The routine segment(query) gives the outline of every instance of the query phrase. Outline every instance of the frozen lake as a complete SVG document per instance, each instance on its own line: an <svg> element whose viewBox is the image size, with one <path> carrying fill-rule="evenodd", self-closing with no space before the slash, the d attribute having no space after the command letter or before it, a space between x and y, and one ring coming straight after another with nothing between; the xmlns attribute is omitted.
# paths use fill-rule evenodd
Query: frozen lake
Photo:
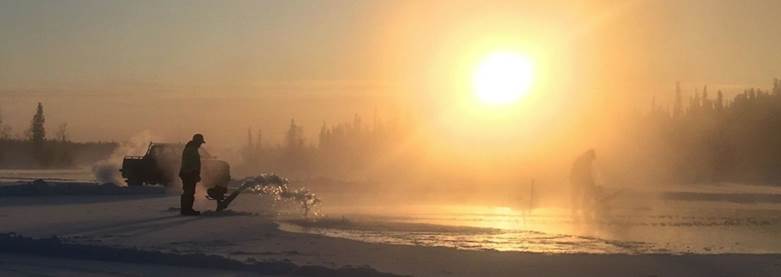
<svg viewBox="0 0 781 277"><path fill-rule="evenodd" d="M280 220L282 229L291 232L309 233L374 243L444 247L475 250L519 251L549 253L671 253L675 254L694 253L781 253L781 203L778 199L781 191L778 187L734 185L695 185L662 189L669 197L645 197L648 193L635 193L617 197L606 210L592 217L572 217L568 209L552 206L529 208L525 203L493 205L489 203L471 204L449 202L423 203L413 201L399 202L371 202L366 195L352 195L348 192L333 192L319 195L324 200L321 210L326 216L314 223L298 219L286 220L284 216ZM0 170L0 183L11 184L43 178L48 182L91 182L95 179L90 169L67 170ZM242 195L239 208L254 204L253 194Z"/></svg>
<svg viewBox="0 0 781 277"><path fill-rule="evenodd" d="M315 223L295 221L281 226L284 230L309 233L376 243L449 247L461 249L535 252L550 253L623 253L627 254L656 253L682 254L687 253L781 253L781 203L710 200L681 200L617 198L609 209L593 217L573 217L568 209L556 208L538 208L529 210L520 206L453 205L418 205L350 206L338 206L325 195L323 209L328 219ZM775 196L772 192L761 193L751 192L752 197ZM730 192L714 194L729 199ZM744 194L734 193L739 201Z"/></svg>

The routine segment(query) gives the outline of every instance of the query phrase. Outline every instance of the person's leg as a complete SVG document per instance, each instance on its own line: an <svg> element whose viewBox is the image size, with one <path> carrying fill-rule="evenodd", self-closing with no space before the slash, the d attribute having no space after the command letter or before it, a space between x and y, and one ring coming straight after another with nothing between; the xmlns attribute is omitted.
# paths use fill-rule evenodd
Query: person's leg
<svg viewBox="0 0 781 277"><path fill-rule="evenodd" d="M182 214L190 214L197 213L193 209L194 198L195 188L196 183L194 179L190 178L182 178L183 188L183 192L181 196L181 205L180 209Z"/></svg>
<svg viewBox="0 0 781 277"><path fill-rule="evenodd" d="M579 184L572 184L572 188L570 197L571 199L571 215L573 218L577 216L579 211L581 210L582 194Z"/></svg>
<svg viewBox="0 0 781 277"><path fill-rule="evenodd" d="M595 219L598 212L599 205L598 200L599 195L599 191L596 186L592 184L589 184L584 187L584 201L583 199L584 207L584 213L591 219Z"/></svg>

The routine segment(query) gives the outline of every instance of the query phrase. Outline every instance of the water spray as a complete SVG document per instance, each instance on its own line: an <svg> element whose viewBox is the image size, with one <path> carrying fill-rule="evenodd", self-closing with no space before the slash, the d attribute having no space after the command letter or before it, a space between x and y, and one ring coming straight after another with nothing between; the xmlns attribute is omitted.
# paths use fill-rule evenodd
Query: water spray
<svg viewBox="0 0 781 277"><path fill-rule="evenodd" d="M291 191L288 186L289 182L288 179L274 174L262 173L264 174L243 179L237 189L227 196L225 196L228 187L219 185L207 190L207 197L208 199L217 201L217 211L225 210L236 197L245 190L249 190L256 193L261 196L268 195L272 197L275 201L292 201L300 205L304 212L305 217L309 215L310 211L317 216L317 212L313 209L322 202L316 195L307 189L302 187Z"/></svg>

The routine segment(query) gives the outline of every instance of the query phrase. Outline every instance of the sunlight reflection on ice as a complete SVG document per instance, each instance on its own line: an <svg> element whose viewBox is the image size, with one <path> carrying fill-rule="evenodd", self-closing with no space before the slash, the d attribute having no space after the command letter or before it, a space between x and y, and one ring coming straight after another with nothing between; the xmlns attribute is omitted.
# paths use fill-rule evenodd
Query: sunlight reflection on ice
<svg viewBox="0 0 781 277"><path fill-rule="evenodd" d="M327 218L316 221L303 221L289 220L280 226L285 231L302 232L374 243L444 247L472 250L489 250L546 253L710 253L778 253L781 248L772 235L781 225L781 218L775 215L759 213L749 216L690 214L616 214L608 218L579 221L571 219L566 211L540 209L530 213L505 207L446 206L429 206L414 210L427 211L418 213L407 211L400 216L357 214L341 218Z"/></svg>

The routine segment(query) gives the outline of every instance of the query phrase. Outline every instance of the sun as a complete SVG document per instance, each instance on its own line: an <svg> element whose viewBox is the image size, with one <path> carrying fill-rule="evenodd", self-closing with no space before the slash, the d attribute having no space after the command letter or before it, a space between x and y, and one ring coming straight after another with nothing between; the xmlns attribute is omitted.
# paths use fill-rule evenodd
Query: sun
<svg viewBox="0 0 781 277"><path fill-rule="evenodd" d="M524 96L531 87L533 80L533 64L529 58L520 54L511 52L498 52L489 55L483 58L473 73L472 78L472 84L475 93L480 102L494 105L514 103Z"/></svg>

